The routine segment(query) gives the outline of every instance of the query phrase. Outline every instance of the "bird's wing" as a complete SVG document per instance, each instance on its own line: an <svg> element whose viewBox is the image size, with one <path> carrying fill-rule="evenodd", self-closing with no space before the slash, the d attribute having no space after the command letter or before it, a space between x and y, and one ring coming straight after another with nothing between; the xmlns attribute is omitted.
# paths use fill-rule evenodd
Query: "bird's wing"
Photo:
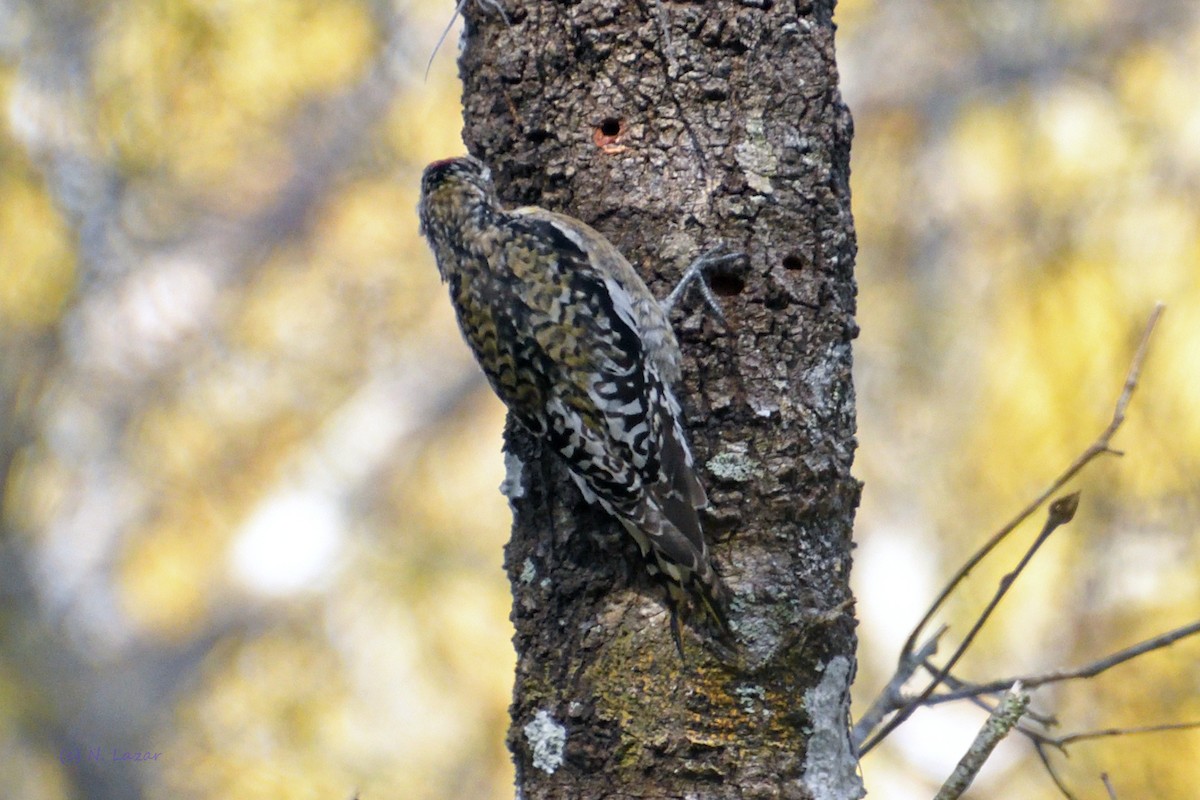
<svg viewBox="0 0 1200 800"><path fill-rule="evenodd" d="M642 517L654 514L628 506L646 488L651 503L675 531L656 545L684 565L704 555L704 542L696 509L707 502L683 434L679 407L655 362L648 358L637 302L653 298L640 280L632 288L597 257L612 246L593 230L564 217L545 212L514 214L512 223L521 233L506 238L517 243L507 265L515 274L522 268L513 261L542 260L553 254L555 269L549 288L535 285L526 294L533 333L562 377L549 383L553 399L548 419L550 434L569 462L578 467L591 492L622 513ZM591 454L591 458L579 461L579 453Z"/></svg>
<svg viewBox="0 0 1200 800"><path fill-rule="evenodd" d="M528 308L517 302L497 283L489 269L455 272L448 279L461 331L497 395L525 428L539 435L546 432L545 412L553 369L544 352L524 334L530 324Z"/></svg>

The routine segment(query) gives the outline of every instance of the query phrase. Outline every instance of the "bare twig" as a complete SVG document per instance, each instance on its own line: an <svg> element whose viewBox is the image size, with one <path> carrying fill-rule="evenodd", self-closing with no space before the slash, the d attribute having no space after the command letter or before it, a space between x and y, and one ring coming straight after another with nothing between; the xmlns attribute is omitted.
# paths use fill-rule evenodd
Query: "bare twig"
<svg viewBox="0 0 1200 800"><path fill-rule="evenodd" d="M1017 680L1030 689L1052 683L1076 679L1086 679L1094 677L1114 667L1146 653L1166 647L1181 639L1200 633L1200 621L1196 621L1147 640L1076 669L1055 671L1039 674L1015 677L978 684L964 684L947 692L928 698L926 704L930 706L965 698L1000 692Z"/></svg>
<svg viewBox="0 0 1200 800"><path fill-rule="evenodd" d="M995 703L988 703L981 698L983 694L994 694L999 692L975 692L971 691L974 687L983 685L969 683L958 678L951 674L943 680L943 684L962 699L967 699L977 706L990 713L995 709ZM1037 723L1046 728L1057 726L1059 722L1054 715L1042 713L1031 709L1027 709L1023 718ZM949 693L935 695L926 701L927 706L939 705L943 696L947 696ZM931 674L936 674L939 668L928 659L923 665ZM1015 678L1008 684L1019 682L1027 689L1034 688L1027 685L1023 678Z"/></svg>
<svg viewBox="0 0 1200 800"><path fill-rule="evenodd" d="M864 730L867 723L877 724L883 718L877 714L879 708L901 708L897 686L907 681L915 669L912 665L919 637L948 598L981 560L985 557L1056 492L1097 456L1106 453L1121 454L1111 447L1111 440L1124 422L1126 411L1138 384L1154 330L1165 308L1160 302L1154 308L1146 324L1107 427L1045 490L991 537L961 566L935 599L910 634L901 650L895 675L879 698L871 707L872 719L863 718L855 728L855 740L860 741L868 735L869 729ZM879 733L861 747L860 754L864 754L892 730L908 718L918 705L929 704L930 696L940 682L944 681L957 659L958 654L935 675L935 679L914 703L906 705ZM1049 533L1045 529L1026 556L1030 558ZM977 628L985 621L990 609L976 623Z"/></svg>
<svg viewBox="0 0 1200 800"><path fill-rule="evenodd" d="M1060 778L1054 768L1045 749L1045 744L1036 740L1034 742L1034 748L1046 771L1055 785L1066 800L1078 800L1068 789L1065 784Z"/></svg>
<svg viewBox="0 0 1200 800"><path fill-rule="evenodd" d="M1200 729L1200 720L1184 723L1173 723L1145 726L1122 728L1111 728L1080 732L1057 738L1047 737L1047 742L1063 749L1075 742L1109 737L1186 730Z"/></svg>
<svg viewBox="0 0 1200 800"><path fill-rule="evenodd" d="M1114 787L1111 782L1107 773L1101 773L1101 779L1104 785L1110 800L1119 800Z"/></svg>
<svg viewBox="0 0 1200 800"><path fill-rule="evenodd" d="M458 17L462 15L468 0L462 0L456 5L453 15L438 39L429 57L423 79L427 80L434 58L451 30ZM508 14L498 0L478 0L480 7L489 7L499 13L507 27L511 28L512 24Z"/></svg>
<svg viewBox="0 0 1200 800"><path fill-rule="evenodd" d="M965 792L995 748L1008 734L1019 721L1028 705L1029 696L1018 683L1013 686L987 720L970 747L959 762L951 775L935 796L934 800L956 800Z"/></svg>
<svg viewBox="0 0 1200 800"><path fill-rule="evenodd" d="M1033 722L1045 728L1055 727L1059 724L1057 719L1052 715L1038 713L1027 708L1021 721L1016 725L1015 730L1024 735L1036 746L1040 744L1045 745L1052 744L1047 739L1047 735L1041 731L1029 727L1028 722ZM990 714L994 713L999 704L995 702L989 702L980 697L972 696L964 698L974 705ZM955 689L965 686L963 682L951 676L947 676L945 683ZM926 668L932 673L936 671L936 666L925 664Z"/></svg>
<svg viewBox="0 0 1200 800"><path fill-rule="evenodd" d="M994 595L950 658L920 695L910 701L879 729L876 734L863 744L860 752L864 754L868 752L892 731L906 720L931 697L934 692L973 643L974 639L1012 586L1043 544L1055 530L1072 519L1078 506L1079 496L1077 492L1058 499L1050 507L1042 530L1013 569L1001 579Z"/></svg>
<svg viewBox="0 0 1200 800"><path fill-rule="evenodd" d="M456 6L453 15L438 39L429 57L424 74L424 80L428 80L428 76L434 59L445 39L448 35L454 24L462 12L467 0L461 0Z"/></svg>
<svg viewBox="0 0 1200 800"><path fill-rule="evenodd" d="M1095 441L1090 445L1040 494L985 542L959 569L939 594L910 634L901 652L900 661L911 655L922 632L958 585L968 576L972 569L1048 499L1056 493L1085 466L1098 456L1105 453L1121 454L1110 447L1111 440L1124 421L1127 408L1138 383L1153 332L1165 308L1161 301L1154 308L1148 320L1108 425Z"/></svg>
<svg viewBox="0 0 1200 800"><path fill-rule="evenodd" d="M1018 730L1030 739L1047 773L1060 791L1067 800L1075 800L1074 796L1067 788L1054 769L1047 752L1047 747L1053 747L1066 754L1067 746L1076 742L1099 738L1171 731L1200 729L1200 720L1187 723L1177 723L1125 728L1114 728L1082 732L1054 738L1018 725ZM1115 795L1105 775L1102 775L1111 797Z"/></svg>

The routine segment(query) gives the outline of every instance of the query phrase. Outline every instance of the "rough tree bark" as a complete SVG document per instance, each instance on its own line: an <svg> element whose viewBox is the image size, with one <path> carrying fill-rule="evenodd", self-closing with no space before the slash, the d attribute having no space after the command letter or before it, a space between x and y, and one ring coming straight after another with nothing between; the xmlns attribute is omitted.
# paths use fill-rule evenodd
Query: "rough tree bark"
<svg viewBox="0 0 1200 800"><path fill-rule="evenodd" d="M510 203L534 203L580 217L614 240L661 298L689 260L721 242L748 254L748 269L715 278L730 324L725 328L694 300L673 313L687 363L680 395L712 505L703 519L719 566L735 596L732 617L744 651L740 664L727 663L699 637L686 633L687 664L675 653L660 590L644 577L632 542L612 519L584 503L553 456L511 424L505 438L515 524L505 561L513 586L518 661L510 738L522 798L850 798L862 795L846 731L856 639L848 584L852 522L861 487L851 476L855 426L850 344L856 333L853 235L848 184L851 119L837 89L832 2L750 0L701 3L519 0L500 10L488 3L469 3L460 66L468 150L492 165L501 197Z"/></svg>

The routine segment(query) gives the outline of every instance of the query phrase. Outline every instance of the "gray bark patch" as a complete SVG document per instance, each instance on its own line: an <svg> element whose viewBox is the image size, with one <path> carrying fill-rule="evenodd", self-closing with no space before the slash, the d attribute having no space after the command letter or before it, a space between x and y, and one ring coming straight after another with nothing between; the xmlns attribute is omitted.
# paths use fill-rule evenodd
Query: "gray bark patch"
<svg viewBox="0 0 1200 800"><path fill-rule="evenodd" d="M857 770L857 761L851 747L847 723L849 714L849 691L852 661L844 656L836 656L827 665L820 683L805 693L805 704L814 728L806 756L803 779L804 786L816 800L857 800L866 794Z"/></svg>

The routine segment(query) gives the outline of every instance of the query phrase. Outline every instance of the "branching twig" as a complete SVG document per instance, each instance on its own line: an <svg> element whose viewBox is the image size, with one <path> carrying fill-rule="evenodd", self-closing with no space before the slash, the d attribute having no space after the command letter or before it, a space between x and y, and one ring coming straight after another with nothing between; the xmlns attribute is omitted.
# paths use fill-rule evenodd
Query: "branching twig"
<svg viewBox="0 0 1200 800"><path fill-rule="evenodd" d="M1018 730L1030 739L1047 773L1060 791L1067 800L1075 800L1075 796L1069 791L1054 769L1047 752L1047 747L1054 747L1066 754L1067 746L1076 742L1099 738L1171 731L1200 729L1200 720L1187 723L1173 723L1147 726L1123 728L1113 728L1081 732L1055 738L1019 726ZM1115 796L1106 776L1102 775L1111 797Z"/></svg>
<svg viewBox="0 0 1200 800"><path fill-rule="evenodd" d="M1018 680L1029 689L1052 683L1076 679L1086 679L1094 677L1116 666L1146 653L1166 647L1181 639L1200 633L1200 620L1147 640L1076 669L1056 671L1033 675L1022 676L978 684L964 684L959 688L928 698L926 704L930 706L965 698L1001 692Z"/></svg>
<svg viewBox="0 0 1200 800"><path fill-rule="evenodd" d="M1123 728L1111 728L1080 732L1057 738L1047 737L1046 742L1062 749L1075 742L1108 737L1172 731L1200 729L1200 720L1184 723L1171 723L1155 725Z"/></svg>
<svg viewBox="0 0 1200 800"><path fill-rule="evenodd" d="M1097 456L1106 453L1121 454L1111 447L1111 440L1125 420L1126 411L1138 384L1153 332L1165 308L1160 302L1150 315L1129 368L1109 424L1101 433L1045 490L991 537L964 563L937 596L910 634L901 651L895 675L867 713L854 728L854 742L861 743L889 709L901 709L886 726L860 748L860 754L864 754L910 716L919 705L930 704L931 695L943 681L1016 576L1057 525L1051 525L1055 515L1053 507L1047 524L1016 570L1002 581L1000 589L989 607L976 622L974 628L945 667L936 673L933 681L915 701L904 704L898 689L910 678L921 659L916 659L917 641L936 613L976 565L1056 492ZM1111 664L1096 662L1102 670L1140 654L1124 651L1109 658L1118 659ZM960 688L961 697L973 696ZM988 690L1000 691L1002 687Z"/></svg>
<svg viewBox="0 0 1200 800"><path fill-rule="evenodd" d="M956 800L965 792L995 748L1008 734L1019 721L1028 705L1030 699L1019 683L1013 685L987 720L970 747L959 762L951 775L935 796L934 800Z"/></svg>
<svg viewBox="0 0 1200 800"><path fill-rule="evenodd" d="M963 693L962 699L967 699L978 707L990 713L995 710L995 704L984 701L981 694L965 693L975 685L957 678L948 674L942 683L956 693ZM1058 721L1055 716L1038 712L1027 708L1024 717L1047 728L1058 726ZM938 704L944 695L936 695L928 699L925 705L930 706ZM938 670L936 665L927 660L923 666L932 674L936 674ZM1020 682L1026 689L1033 688L1026 685L1023 679L1015 678L1012 683Z"/></svg>
<svg viewBox="0 0 1200 800"><path fill-rule="evenodd" d="M973 643L974 639L1012 586L1043 544L1055 530L1072 519L1078 506L1079 496L1079 492L1057 499L1049 508L1047 519L1042 530L1011 572L1002 578L993 597L977 619L954 653L919 696L905 704L876 734L863 744L860 753L867 753L893 730L909 718L915 710L925 704L930 697Z"/></svg>
<svg viewBox="0 0 1200 800"><path fill-rule="evenodd" d="M1045 749L1045 744L1034 739L1034 748L1047 773L1055 785L1066 800L1078 800L1068 789L1065 784L1060 778L1054 768Z"/></svg>
<svg viewBox="0 0 1200 800"><path fill-rule="evenodd" d="M911 655L922 632L950 595L978 563L1084 467L1099 455L1106 453L1121 454L1110 447L1111 440L1124 421L1127 408L1138 383L1153 331L1165 308L1161 302L1155 306L1146 325L1109 423L1099 437L1080 454L1050 485L1011 520L989 538L960 568L942 590L910 634L901 652L900 662Z"/></svg>

